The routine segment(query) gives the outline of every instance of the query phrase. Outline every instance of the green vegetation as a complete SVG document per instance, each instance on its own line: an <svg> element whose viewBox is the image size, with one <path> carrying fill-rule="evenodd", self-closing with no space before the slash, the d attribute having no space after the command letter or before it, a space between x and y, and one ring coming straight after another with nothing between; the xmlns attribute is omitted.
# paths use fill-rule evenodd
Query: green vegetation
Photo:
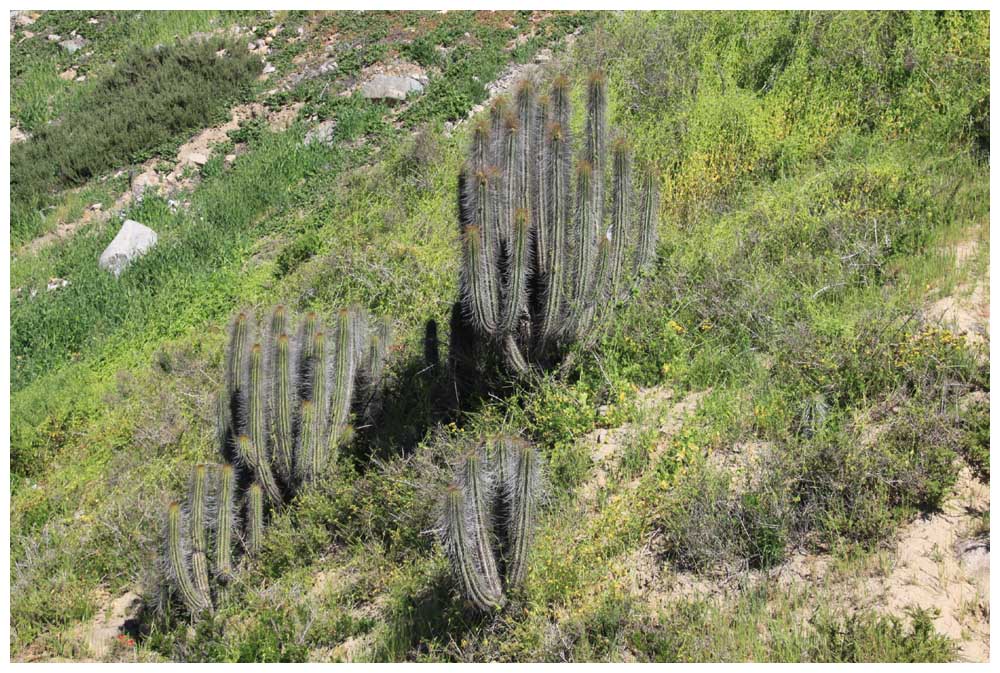
<svg viewBox="0 0 1000 673"><path fill-rule="evenodd" d="M148 49L136 49L124 55L120 63L50 125L37 129L30 141L13 145L11 155L12 242L17 245L40 233L41 219L37 211L47 204L50 190L80 185L114 167L140 162L163 149L167 143L179 143L185 136L224 117L231 103L248 94L250 82L260 71L259 62L233 42L218 38ZM221 49L227 49L223 57L216 56Z"/></svg>
<svg viewBox="0 0 1000 673"><path fill-rule="evenodd" d="M346 64L268 95L276 79L247 93L271 108L302 101L297 121L285 132L247 123L224 149L241 145L237 160L208 169L186 199L190 207L149 196L124 214L153 226L161 243L116 281L94 264L118 222L100 222L11 263L11 649L13 658L90 656L75 634L107 601L138 588L148 600L136 619L135 648L117 648L107 658L125 660L301 661L320 660L492 661L951 661L958 644L937 634L933 614L916 610L910 616L856 609L839 601L835 589L804 582L782 584L780 571L792 550L803 549L829 558L844 577L867 573L878 554L891 554L893 536L920 511L932 514L951 494L966 461L974 476L988 480L989 349L927 318L926 305L962 294L981 278L989 257L989 15L984 12L471 13L258 13L238 20L256 36L281 25L271 44L278 77L301 67L295 57ZM541 46L553 48L577 111L587 106L588 74L602 67L606 76L609 123L629 138L636 166L657 165L660 200L655 261L640 291L600 324L588 342L568 347L566 365L531 382L505 382L476 398L456 393L461 333L449 328L462 267L456 184L476 123L445 127L485 97L485 85L512 62L527 62ZM226 559L208 537L208 579L228 580L193 628L185 611L158 610L151 570L163 556L164 507L186 489L192 466L218 460L213 393L226 378L225 323L236 305L261 313L281 302L290 312L329 314L335 306L358 306L375 315L395 316L379 405L384 412L371 419L356 412L357 435L323 477L301 486L286 507L268 509L264 488L233 485L232 508L208 512L208 531L247 516L246 544L259 551ZM504 607L472 609L433 534L459 448L512 430L535 446L548 491L534 512L529 556L516 588L504 592ZM398 55L427 65L430 85L396 108L343 95L363 67ZM215 17L160 18L152 44L131 30L89 35L96 55L125 54L164 41L158 32L169 24L182 38ZM29 76L12 77L16 112L33 132L70 111L76 98L55 99L50 110L28 91ZM91 179L77 193L47 196L63 213L75 213L92 193L111 197L128 186ZM336 122L335 143L302 145L311 116ZM12 73L40 72L46 45L12 52ZM188 516L177 516L177 559L196 552ZM959 266L951 247L971 240L973 252ZM586 137L586 114L570 115L569 129ZM720 595L683 592L681 586L725 586ZM596 459L594 436L606 437L611 454ZM46 293L49 277L71 279L72 285ZM498 576L506 574L503 545L494 548ZM583 30L569 52L558 38ZM191 563L190 589L205 578Z"/></svg>

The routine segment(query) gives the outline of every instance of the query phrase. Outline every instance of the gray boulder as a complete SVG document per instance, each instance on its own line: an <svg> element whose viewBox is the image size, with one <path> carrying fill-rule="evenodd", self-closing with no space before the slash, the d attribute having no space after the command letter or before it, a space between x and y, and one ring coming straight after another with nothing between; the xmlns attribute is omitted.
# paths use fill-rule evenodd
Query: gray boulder
<svg viewBox="0 0 1000 673"><path fill-rule="evenodd" d="M425 86L418 79L409 76L377 75L370 80L364 83L361 88L362 94L366 99L404 101L410 92L421 92Z"/></svg>
<svg viewBox="0 0 1000 673"><path fill-rule="evenodd" d="M133 260L143 255L157 243L157 236L156 232L142 224L133 220L126 220L116 236L103 252L100 257L99 266L110 272L117 278Z"/></svg>
<svg viewBox="0 0 1000 673"><path fill-rule="evenodd" d="M59 45L71 54L83 48L87 42L82 36L77 36L73 38L59 42Z"/></svg>

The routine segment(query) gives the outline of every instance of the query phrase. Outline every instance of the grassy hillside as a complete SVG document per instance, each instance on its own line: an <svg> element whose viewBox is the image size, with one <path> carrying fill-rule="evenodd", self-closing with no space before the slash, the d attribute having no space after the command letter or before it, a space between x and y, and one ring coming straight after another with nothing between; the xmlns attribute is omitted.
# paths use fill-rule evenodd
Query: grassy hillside
<svg viewBox="0 0 1000 673"><path fill-rule="evenodd" d="M92 657L81 634L109 601L133 589L148 597L146 607L106 658L121 660L588 660L937 661L957 658L960 644L942 634L926 611L907 618L818 598L830 585L781 582L781 569L802 552L823 556L848 576L880 561L908 521L941 508L968 470L988 484L988 346L932 319L929 303L968 292L986 273L989 256L989 16L985 13L320 13L164 14L150 24L144 12L86 15L46 12L12 53L12 115L41 143L46 123L96 108L100 84L72 88L47 72L69 65L43 34L69 25L93 41L89 67L115 81L124 54L176 37L182 51L191 32L241 25L277 31L268 58L278 72L240 95L272 109L302 103L287 131L248 122L214 151L180 209L152 195L123 213L159 231L161 244L116 281L95 266L120 221L99 221L36 251L11 253L11 650L13 658ZM425 329L434 320L446 354L460 255L454 187L471 131L460 121L509 63L529 62L542 47L550 47L579 95L592 67L607 70L612 122L626 133L637 158L661 169L660 241L655 271L569 370L456 410L446 368L425 363ZM192 464L216 459L213 397L221 385L226 321L239 306L263 310L280 301L296 310L330 311L352 303L397 320L388 423L361 436L330 478L303 493L268 524L263 553L242 571L213 614L192 625L182 611L158 605L156 570L165 504L182 493ZM442 468L466 436L519 429L542 447L549 486L526 583L502 612L479 616L462 603L433 535ZM421 64L431 73L427 90L395 109L349 92L364 68L397 57ZM110 154L75 190L32 193L64 214L80 210L80 193L112 195L129 186L113 172L145 157ZM337 59L337 70L275 91L274 79L295 73L305 55L326 53ZM183 124L147 148L167 163L189 129ZM321 120L336 120L335 143L303 145L304 133ZM45 212L11 234L18 243L57 226ZM613 452L599 457L595 438L611 436ZM72 285L47 293L52 277L69 279ZM571 47L561 38L583 27ZM970 251L956 264L956 244Z"/></svg>

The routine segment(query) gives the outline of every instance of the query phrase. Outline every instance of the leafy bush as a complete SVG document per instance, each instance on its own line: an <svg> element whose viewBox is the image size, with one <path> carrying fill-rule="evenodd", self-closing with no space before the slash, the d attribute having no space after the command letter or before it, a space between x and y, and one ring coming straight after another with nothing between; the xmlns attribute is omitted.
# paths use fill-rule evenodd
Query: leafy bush
<svg viewBox="0 0 1000 673"><path fill-rule="evenodd" d="M985 401L972 403L962 416L962 427L963 431L958 450L969 465L975 475L984 482L989 483L990 475L990 436L989 403Z"/></svg>
<svg viewBox="0 0 1000 673"><path fill-rule="evenodd" d="M44 205L49 191L82 184L108 169L144 160L155 153L166 151L186 134L203 127L220 117L232 102L247 95L252 80L261 67L259 61L236 46L219 38L198 42L182 43L151 49L130 51L108 76L59 119L38 131L30 141L12 146L11 157L12 239L22 242L36 234L39 223L35 210ZM227 47L227 56L219 57L215 52Z"/></svg>
<svg viewBox="0 0 1000 673"><path fill-rule="evenodd" d="M813 438L800 441L786 448L787 463L781 468L789 478L791 501L796 504L796 531L802 536L814 531L828 542L840 537L870 546L884 542L891 534L896 523L918 510L932 510L939 507L956 479L958 468L956 463L957 433L950 418L940 413L929 413L924 402L910 402L890 419L887 427L865 438L862 431L838 429L833 423Z"/></svg>

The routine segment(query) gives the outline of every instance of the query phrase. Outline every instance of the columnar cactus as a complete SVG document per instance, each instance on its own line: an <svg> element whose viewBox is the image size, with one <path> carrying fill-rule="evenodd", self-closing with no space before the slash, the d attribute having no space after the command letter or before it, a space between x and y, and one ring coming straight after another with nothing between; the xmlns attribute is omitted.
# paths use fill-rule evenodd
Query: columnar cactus
<svg viewBox="0 0 1000 673"><path fill-rule="evenodd" d="M466 454L457 470L457 480L447 488L442 509L439 537L463 594L477 610L486 611L502 607L506 601L505 590L515 587L524 580L534 524L543 487L537 450L533 445L517 437L503 436L487 442L488 452L479 444Z"/></svg>
<svg viewBox="0 0 1000 673"><path fill-rule="evenodd" d="M530 81L520 83L512 104L502 99L491 109L491 117L475 126L469 156L460 176L460 220L462 245L461 300L464 318L476 332L501 351L508 366L520 374L551 364L569 343L586 337L602 307L628 296L632 280L650 264L655 251L657 199L656 176L651 171L643 176L639 212L635 214L630 150L622 137L612 142L610 205L605 202L607 152L606 93L603 75L597 73L588 78L586 136L574 166L570 125L569 80L561 74L552 81L550 95L536 97Z"/></svg>
<svg viewBox="0 0 1000 673"><path fill-rule="evenodd" d="M194 469L186 512L178 504L169 507L166 541L167 573L192 615L211 609L210 572L222 583L231 580L234 572L232 553L234 538L242 539L246 553L252 555L261 549L266 511L286 504L304 484L321 478L341 447L352 438L351 417L359 398L374 399L384 376L384 361L391 338L391 322L382 319L370 330L365 316L357 310L339 310L328 331L316 313L307 313L296 333L283 306L275 308L266 329L260 329L248 312L240 312L231 323L224 389L219 401L219 442L224 464L213 470L202 464ZM213 530L214 549L209 548L208 530Z"/></svg>

